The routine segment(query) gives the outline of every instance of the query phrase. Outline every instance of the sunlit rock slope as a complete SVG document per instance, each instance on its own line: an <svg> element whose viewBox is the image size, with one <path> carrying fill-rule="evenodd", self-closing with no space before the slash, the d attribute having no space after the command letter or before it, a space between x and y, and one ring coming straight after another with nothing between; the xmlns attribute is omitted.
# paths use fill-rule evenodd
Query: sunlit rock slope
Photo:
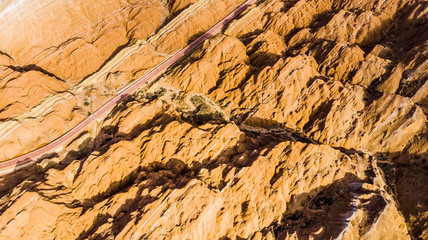
<svg viewBox="0 0 428 240"><path fill-rule="evenodd" d="M107 115L95 122L58 152L43 156L36 165L2 177L0 183L0 239L393 239L428 239L428 142L427 125L428 103L428 5L425 1L399 0L267 0L258 1L224 28L220 34L211 37L183 60L170 68L166 73L120 103ZM76 125L128 84L143 75L224 17L245 1L179 0L26 1L20 0L0 3L0 162L9 159L48 143Z"/></svg>

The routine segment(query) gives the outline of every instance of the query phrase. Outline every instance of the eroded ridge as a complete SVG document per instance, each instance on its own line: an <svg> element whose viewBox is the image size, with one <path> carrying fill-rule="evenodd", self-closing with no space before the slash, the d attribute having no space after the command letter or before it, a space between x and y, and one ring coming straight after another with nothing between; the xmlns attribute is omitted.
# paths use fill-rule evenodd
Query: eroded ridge
<svg viewBox="0 0 428 240"><path fill-rule="evenodd" d="M428 239L426 175L427 171L427 32L427 5L419 1L356 1L308 0L284 1L258 1L224 28L221 33L208 39L195 51L145 88L129 96L103 118L78 136L57 153L42 157L37 165L2 178L0 188L3 195L1 202L0 238L21 239L308 239ZM213 14L226 15L233 7L232 1L170 1L166 3L152 1L167 13L152 34L135 38L69 90L70 80L44 67L27 69L7 67L5 74L17 74L25 80L28 74L48 75L50 94L40 94L40 100L56 102L58 95L64 102L69 97L82 105L74 111L86 114L101 95L87 95L83 92L113 92L167 57L188 41L179 34L196 35L206 26L200 19L212 19ZM16 66L14 53L4 50L0 61L8 61L7 66ZM11 117L4 121L23 122L17 117ZM191 19L181 26L179 20L187 17ZM41 104L31 109L46 111ZM131 57L121 62L126 53ZM137 1L129 4L139 6Z"/></svg>

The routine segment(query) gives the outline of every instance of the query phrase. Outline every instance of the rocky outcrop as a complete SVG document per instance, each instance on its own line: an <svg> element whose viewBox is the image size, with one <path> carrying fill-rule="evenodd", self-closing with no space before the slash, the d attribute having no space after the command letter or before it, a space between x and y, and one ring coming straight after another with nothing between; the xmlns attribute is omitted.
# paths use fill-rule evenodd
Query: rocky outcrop
<svg viewBox="0 0 428 240"><path fill-rule="evenodd" d="M1 138L0 162L19 155L26 149L33 149L46 144L62 135L101 106L121 89L134 80L142 76L169 56L184 46L197 35L204 32L244 1L200 1L190 5L178 14L169 12L168 3L157 1L136 1L125 3L118 1L104 1L93 3L80 2L66 3L46 2L42 3L21 1L11 2L0 15L8 24L3 24L0 33L13 32L0 42L1 64L2 87L0 94L6 98L0 111L0 124L4 130L16 129L15 134L32 136L26 141L22 141L18 138L8 136ZM32 8L34 21L27 21L12 31L8 29L14 26L13 22L22 22L15 11L25 11ZM36 123L50 121L44 118L46 110L69 124L40 125ZM67 110L62 113L54 111L56 104L64 104ZM35 76L36 80L26 84L32 78L28 72L38 72L43 76ZM17 85L23 89L24 94L11 94ZM62 95L66 92L72 95L73 100L65 102ZM22 28L34 29L32 31L18 30ZM69 116L77 120L70 123ZM17 119L26 125L16 124ZM43 26L38 32L36 25ZM46 39L41 36L51 36ZM31 40L31 44L24 43ZM210 10L217 9L216 13ZM59 23L62 27L57 29Z"/></svg>
<svg viewBox="0 0 428 240"><path fill-rule="evenodd" d="M42 157L38 164L0 179L0 235L2 239L344 239L427 239L426 181L428 161L426 72L426 4L418 1L348 1L308 0L286 1L273 0L255 3L223 29L222 33L208 39L192 53L171 68L163 75L120 103L107 115L93 124L59 151ZM97 25L108 35L116 32L117 37L107 37L115 52L101 55L103 60L94 68L74 62L82 71L61 72L61 64L40 65L38 56L28 55L26 66L14 51L3 50L0 43L2 71L0 102L1 160L12 157L62 134L104 103L122 87L141 76L223 17L244 1L202 1L133 1L119 9L117 18L106 18ZM70 44L75 47L78 61L86 61L78 53L93 54L83 41L75 38ZM100 14L117 5L98 2ZM151 21L145 21L145 11L153 12ZM58 53L69 44L49 50ZM79 9L90 9L85 2ZM124 22L127 27L113 27ZM62 34L72 34L71 27Z"/></svg>

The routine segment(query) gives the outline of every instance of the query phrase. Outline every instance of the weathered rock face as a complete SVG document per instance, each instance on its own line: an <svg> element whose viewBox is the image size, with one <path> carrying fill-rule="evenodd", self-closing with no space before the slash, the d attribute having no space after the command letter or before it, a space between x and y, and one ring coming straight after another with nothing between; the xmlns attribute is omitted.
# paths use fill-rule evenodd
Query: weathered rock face
<svg viewBox="0 0 428 240"><path fill-rule="evenodd" d="M119 104L106 116L93 124L59 151L42 157L37 165L2 177L0 181L0 239L358 239L428 239L428 212L426 179L428 175L427 92L427 4L419 1L352 1L308 0L286 1L273 0L255 3L216 35L204 42L197 50L168 70L165 74ZM245 1L147 1L45 2L25 1L0 3L0 18L20 23L17 12L24 14L34 7L34 20L19 26L34 29L21 35L9 26L0 26L0 32L14 41L0 40L0 160L5 160L47 143L70 129L104 103L122 87L141 76ZM36 31L36 21L43 31Z"/></svg>
<svg viewBox="0 0 428 240"><path fill-rule="evenodd" d="M178 3L166 3L160 0L146 1L128 1L108 0L93 2L81 1L67 2L15 1L5 5L0 17L3 24L0 28L2 39L0 43L0 75L2 79L0 91L2 98L0 113L0 125L5 137L0 137L0 161L6 160L50 142L64 133L97 109L127 84L143 75L170 55L186 45L193 38L213 25L244 1L211 1L207 0L184 4L180 13L171 11L179 11L170 8ZM68 124L41 125L52 115ZM8 137L12 130L20 136L31 136L22 140L14 136ZM55 108L58 104L66 106L61 115ZM72 95L65 99L62 95L67 92ZM31 11L31 16L26 18Z"/></svg>

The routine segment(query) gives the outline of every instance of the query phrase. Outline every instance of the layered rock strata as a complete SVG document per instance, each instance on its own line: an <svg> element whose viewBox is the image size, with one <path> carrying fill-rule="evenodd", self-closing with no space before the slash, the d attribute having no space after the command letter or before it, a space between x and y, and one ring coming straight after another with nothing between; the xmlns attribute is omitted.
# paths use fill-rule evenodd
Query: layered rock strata
<svg viewBox="0 0 428 240"><path fill-rule="evenodd" d="M339 239L428 239L426 188L427 163L427 33L427 4L419 1L355 1L308 0L286 1L273 0L255 3L217 35L207 40L195 51L145 88L126 99L104 118L94 123L60 151L43 157L36 166L2 177L0 188L3 195L1 200L0 237L6 239ZM137 1L129 6L144 6L142 10L135 10L133 19L146 9L156 8L160 20L156 27L150 28L142 17L134 26L125 46L94 70L81 65L82 71L93 73L75 83L60 73L15 67L20 58L12 51L1 55L0 61L4 66L3 92L24 100L16 104L7 96L1 101L4 126L17 126L13 133L3 138L5 149L14 149L14 141L24 146L4 155L4 159L49 139L37 132L25 137L25 130L37 125L28 120L44 123L68 119L65 124L57 124L47 130L59 135L85 116L90 107L96 108L120 87L144 73L199 34L241 1L193 1L145 2L147 6ZM43 112L43 104L33 105L26 97L56 104L45 117L37 119L31 112ZM28 94L33 83L41 90L36 94ZM119 64L121 55L136 52ZM15 77L28 85L6 80ZM71 103L61 105L55 97ZM38 57L27 55L34 63ZM14 95L13 88L19 88L18 94ZM35 75L39 81L30 81Z"/></svg>

